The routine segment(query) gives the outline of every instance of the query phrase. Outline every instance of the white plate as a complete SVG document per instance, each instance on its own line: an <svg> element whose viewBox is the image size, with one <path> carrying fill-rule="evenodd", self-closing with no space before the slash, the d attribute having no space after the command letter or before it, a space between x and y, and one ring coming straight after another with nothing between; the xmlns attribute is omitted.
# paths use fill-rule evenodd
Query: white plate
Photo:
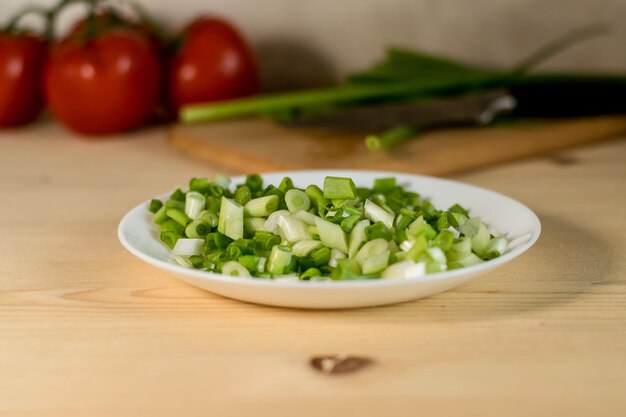
<svg viewBox="0 0 626 417"><path fill-rule="evenodd" d="M148 200L128 212L119 224L118 235L124 247L143 261L169 272L187 283L230 298L256 303L276 306L319 309L364 307L404 302L439 293L460 285L474 277L485 273L516 258L533 245L539 237L541 226L538 218L529 208L510 198L492 191L454 181L430 177L378 171L332 170L308 171L280 172L262 175L266 184L278 184L285 175L291 177L297 187L303 187L311 183L322 186L324 177L328 175L352 177L357 186L371 187L375 178L395 176L400 184L428 199L439 209L445 209L457 202L469 209L472 216L480 216L490 228L507 237L511 242L509 251L498 258L470 267L419 277L397 280L371 280L324 282L267 280L255 278L233 277L182 267L169 262L169 251L160 241L157 233L158 229L151 221L152 215L147 211ZM245 177L235 177L234 183L241 183ZM169 193L157 197L165 200Z"/></svg>

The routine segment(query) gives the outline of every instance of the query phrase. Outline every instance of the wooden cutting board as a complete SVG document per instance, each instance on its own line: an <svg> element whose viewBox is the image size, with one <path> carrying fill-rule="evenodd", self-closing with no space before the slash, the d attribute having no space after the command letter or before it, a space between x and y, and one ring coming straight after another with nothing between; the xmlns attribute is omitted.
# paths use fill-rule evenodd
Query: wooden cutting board
<svg viewBox="0 0 626 417"><path fill-rule="evenodd" d="M370 152L364 147L364 134L358 134L297 128L288 128L263 119L248 119L207 124L187 125L174 125L169 130L169 142L172 147L191 156L241 173L279 170L341 168L350 169L375 169L435 175L447 175L521 158L543 154L573 146L607 139L626 133L626 116L604 116L598 117L551 121L523 121L512 125L481 128L441 130L427 133L390 151Z"/></svg>

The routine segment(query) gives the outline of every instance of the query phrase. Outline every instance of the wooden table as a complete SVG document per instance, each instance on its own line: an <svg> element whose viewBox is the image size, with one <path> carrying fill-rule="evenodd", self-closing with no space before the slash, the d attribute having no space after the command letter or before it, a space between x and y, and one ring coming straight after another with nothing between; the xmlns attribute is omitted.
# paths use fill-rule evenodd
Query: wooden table
<svg viewBox="0 0 626 417"><path fill-rule="evenodd" d="M47 122L27 129L0 133L0 417L49 416L392 416L626 416L626 139L456 177L461 180L500 191L522 201L537 212L543 224L543 233L536 247L507 266L452 291L423 300L387 307L341 311L301 311L245 304L195 289L134 258L117 242L116 225L124 213L142 200L178 185L184 185L189 177L211 175L217 170L174 153L166 148L164 132L156 129L117 139L90 142L75 139L55 125ZM375 360L375 364L353 374L325 375L308 366L312 355L327 353L362 354Z"/></svg>

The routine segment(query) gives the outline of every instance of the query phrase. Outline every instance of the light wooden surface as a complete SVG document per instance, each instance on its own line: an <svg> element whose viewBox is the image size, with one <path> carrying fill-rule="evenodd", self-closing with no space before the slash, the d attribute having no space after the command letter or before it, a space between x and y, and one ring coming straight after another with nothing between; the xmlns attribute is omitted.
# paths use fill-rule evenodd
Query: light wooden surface
<svg viewBox="0 0 626 417"><path fill-rule="evenodd" d="M387 307L344 311L300 311L244 304L192 288L130 256L116 240L116 224L126 211L146 198L185 183L190 176L211 175L217 169L169 151L164 132L154 130L115 140L88 142L73 138L47 123L19 131L0 133L0 417L53 416L381 416L626 416L626 162L626 140L618 140L556 155L503 166L455 178L508 194L535 210L543 222L543 234L535 247L511 264L457 289L424 300ZM369 356L377 363L357 373L339 376L322 375L307 365L312 354L343 353Z"/></svg>
<svg viewBox="0 0 626 417"><path fill-rule="evenodd" d="M353 169L369 169L373 167L384 170L434 175L447 175L526 157L544 154L577 145L604 140L626 133L626 116L620 115L549 121L527 121L481 129L460 129L438 130L422 134L419 139L406 142L387 152L369 152L364 143L365 133L350 133L335 131L288 128L264 119L252 119L190 125L175 125L168 130L169 142L173 148L194 157L222 167L243 172L256 171L304 169L331 169L338 166Z"/></svg>

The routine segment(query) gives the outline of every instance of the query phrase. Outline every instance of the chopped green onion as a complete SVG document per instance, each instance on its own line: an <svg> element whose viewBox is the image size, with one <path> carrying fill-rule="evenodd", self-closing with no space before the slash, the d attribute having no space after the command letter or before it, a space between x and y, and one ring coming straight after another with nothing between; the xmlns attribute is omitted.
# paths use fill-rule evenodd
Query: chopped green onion
<svg viewBox="0 0 626 417"><path fill-rule="evenodd" d="M341 207L343 211L346 215L351 216L358 215L360 218L362 215L362 211L360 207L356 207L351 204L357 204L360 202L357 200L348 200L350 204L346 204Z"/></svg>
<svg viewBox="0 0 626 417"><path fill-rule="evenodd" d="M485 252L484 259L489 260L500 256L505 253L508 243L507 239L503 237L497 237L491 239L487 247Z"/></svg>
<svg viewBox="0 0 626 417"><path fill-rule="evenodd" d="M248 233L252 235L257 231L264 231L265 219L263 218L250 217L246 217L245 219L244 217L244 230Z"/></svg>
<svg viewBox="0 0 626 417"><path fill-rule="evenodd" d="M381 238L385 239L386 241L390 241L394 238L393 233L390 228L385 225L382 221L379 221L365 228L365 232L367 239L370 240Z"/></svg>
<svg viewBox="0 0 626 417"><path fill-rule="evenodd" d="M358 279L362 278L362 273L360 268L358 264L353 260L345 258L347 259L339 259L337 262L337 266L330 276L335 280L349 280Z"/></svg>
<svg viewBox="0 0 626 417"><path fill-rule="evenodd" d="M213 228L213 227L217 227L219 218L218 217L214 212L207 210L205 210L200 213L200 220L204 222Z"/></svg>
<svg viewBox="0 0 626 417"><path fill-rule="evenodd" d="M278 218L277 223L281 230L283 235L288 242L293 243L297 242L301 240L306 240L311 238L310 234L306 231L306 224L302 221L291 216L282 216Z"/></svg>
<svg viewBox="0 0 626 417"><path fill-rule="evenodd" d="M441 249L436 247L426 249L425 254L427 261L426 269L428 273L442 272L447 270L447 261L446 257L444 253Z"/></svg>
<svg viewBox="0 0 626 417"><path fill-rule="evenodd" d="M374 180L372 192L376 194L386 194L392 191L396 188L396 177L388 177L386 178L379 178Z"/></svg>
<svg viewBox="0 0 626 417"><path fill-rule="evenodd" d="M276 195L268 195L266 196L260 197L249 201L245 206L245 215L249 217L266 217L277 210L279 205L279 197Z"/></svg>
<svg viewBox="0 0 626 417"><path fill-rule="evenodd" d="M323 243L318 240L300 240L293 245L292 248L293 253L295 256L302 257L309 255L312 251L319 248L324 247Z"/></svg>
<svg viewBox="0 0 626 417"><path fill-rule="evenodd" d="M173 231L162 231L160 234L160 240L167 245L171 249L173 249L177 241L181 236L177 233Z"/></svg>
<svg viewBox="0 0 626 417"><path fill-rule="evenodd" d="M218 225L218 231L223 234L234 240L237 239L242 238L244 233L243 221L244 213L244 207L225 197L222 197Z"/></svg>
<svg viewBox="0 0 626 417"><path fill-rule="evenodd" d="M422 216L420 216L408 226L407 231L407 235L413 238L417 238L418 236L423 235L429 240L436 237L437 233L433 227L424 220Z"/></svg>
<svg viewBox="0 0 626 417"><path fill-rule="evenodd" d="M309 196L303 191L296 189L291 189L286 192L285 197L285 202L289 211L292 213L296 213L302 211L306 212L310 207L311 202Z"/></svg>
<svg viewBox="0 0 626 417"><path fill-rule="evenodd" d="M333 267L337 267L337 263L339 259L343 259L348 257L345 253L333 248L332 250L331 248L329 263L328 261L329 266Z"/></svg>
<svg viewBox="0 0 626 417"><path fill-rule="evenodd" d="M230 259L240 259L238 258L244 255L243 251L239 246L232 244L230 244L226 249L226 253L227 253Z"/></svg>
<svg viewBox="0 0 626 417"><path fill-rule="evenodd" d="M389 267L384 270L381 276L384 279L400 279L420 277L426 274L426 264L423 262L415 262L408 260L410 261L404 261L390 265Z"/></svg>
<svg viewBox="0 0 626 417"><path fill-rule="evenodd" d="M307 227L307 231L311 236L311 237L315 239L319 239L319 231L315 225L310 225Z"/></svg>
<svg viewBox="0 0 626 417"><path fill-rule="evenodd" d="M195 268L199 269L203 268L205 259L203 256L197 255L192 255L188 259L194 269Z"/></svg>
<svg viewBox="0 0 626 417"><path fill-rule="evenodd" d="M190 262L189 257L178 255L173 255L172 254L171 259L179 265L184 267L189 268L193 267L193 264Z"/></svg>
<svg viewBox="0 0 626 417"><path fill-rule="evenodd" d="M284 177L281 182L277 188L284 193L285 193L289 190L294 189L295 187L292 180L288 177Z"/></svg>
<svg viewBox="0 0 626 417"><path fill-rule="evenodd" d="M242 264L249 271L254 274L263 273L265 269L265 265L267 260L267 258L259 256L251 255L244 255L238 258L238 262Z"/></svg>
<svg viewBox="0 0 626 417"><path fill-rule="evenodd" d="M213 177L212 182L212 183L225 190L229 188L231 181L230 177L222 175L217 175Z"/></svg>
<svg viewBox="0 0 626 417"><path fill-rule="evenodd" d="M180 210L184 210L184 200L183 202L175 200L169 199L167 199L164 205L166 209L175 208Z"/></svg>
<svg viewBox="0 0 626 417"><path fill-rule="evenodd" d="M202 211L205 209L206 199L204 195L198 192L191 191L186 194L185 211L185 215L192 220L198 220Z"/></svg>
<svg viewBox="0 0 626 417"><path fill-rule="evenodd" d="M243 186L238 187L235 193L235 197L234 198L237 203L245 206L248 202L252 200L252 193L249 187L245 185L241 185Z"/></svg>
<svg viewBox="0 0 626 417"><path fill-rule="evenodd" d="M167 209L166 214L167 212L167 216L184 226L192 220L182 211L178 209Z"/></svg>
<svg viewBox="0 0 626 417"><path fill-rule="evenodd" d="M246 175L245 185L248 186L252 193L257 192L262 190L263 188L263 180L261 176L257 174Z"/></svg>
<svg viewBox="0 0 626 417"><path fill-rule="evenodd" d="M355 214L350 216L343 219L340 224L342 229L346 233L350 233L358 222L362 219L361 218L360 214Z"/></svg>
<svg viewBox="0 0 626 417"><path fill-rule="evenodd" d="M236 261L230 261L223 264L222 268L222 274L230 276L236 276L251 277L250 273L247 268L240 263Z"/></svg>
<svg viewBox="0 0 626 417"><path fill-rule="evenodd" d="M222 265L229 260L229 257L225 250L220 249L211 253L206 255L206 263L211 263L221 268Z"/></svg>
<svg viewBox="0 0 626 417"><path fill-rule="evenodd" d="M265 231L256 231L253 238L259 248L264 249L271 249L272 247L281 243L281 237L273 233Z"/></svg>
<svg viewBox="0 0 626 417"><path fill-rule="evenodd" d="M382 221L388 228L393 227L393 222L395 217L394 214L389 212L383 208L372 202L371 200L367 199L364 204L364 216L374 222Z"/></svg>
<svg viewBox="0 0 626 417"><path fill-rule="evenodd" d="M428 247L428 242L425 236L423 234L418 236L416 240L413 243L410 249L406 253L405 259L413 261L417 261L423 253Z"/></svg>
<svg viewBox="0 0 626 417"><path fill-rule="evenodd" d="M206 240L212 239L213 241L214 246L218 249L225 249L229 244L233 242L233 239L219 232L215 232L208 235Z"/></svg>
<svg viewBox="0 0 626 417"><path fill-rule="evenodd" d="M326 205L318 207L318 211L319 217L327 221L335 223L340 221L343 217L343 208L337 208L328 202Z"/></svg>
<svg viewBox="0 0 626 417"><path fill-rule="evenodd" d="M390 252L391 251L387 250L385 251L369 257L365 259L362 265L362 274L372 274L377 273L384 270L389 264Z"/></svg>
<svg viewBox="0 0 626 417"><path fill-rule="evenodd" d="M272 247L270 255L267 264L267 271L274 276L278 276L284 274L287 267L290 263L292 258L292 253L291 248L283 245L276 245Z"/></svg>
<svg viewBox="0 0 626 417"><path fill-rule="evenodd" d="M370 225L370 220L364 219L355 225L350 234L349 243L349 247L348 254L350 259L354 258L364 242L366 241L367 237L365 232L366 228Z"/></svg>
<svg viewBox="0 0 626 417"><path fill-rule="evenodd" d="M417 193L405 189L392 177L375 179L372 189L357 187L349 177L326 177L323 191L317 185L308 185L304 191L295 187L291 178L285 177L277 186L270 184L264 187L262 178L255 174L246 177L245 183L231 186L229 177L217 176L210 181L205 178L193 178L189 184L189 191L176 190L166 201L151 200L146 207L153 215L153 222L160 227L160 240L171 249L171 261L182 266L230 275L253 276L258 278L315 280L328 279L342 280L380 278L410 278L473 265L502 255L507 249L508 239L491 235L486 224L478 217L469 218L468 210L456 203L446 211L439 210Z"/></svg>
<svg viewBox="0 0 626 417"><path fill-rule="evenodd" d="M177 189L170 195L169 200L174 200L180 202L185 202L185 194L181 189Z"/></svg>
<svg viewBox="0 0 626 417"><path fill-rule="evenodd" d="M294 214L293 213L293 217L303 221L304 222L310 225L315 225L315 218L318 217L309 212L305 211L299 211Z"/></svg>
<svg viewBox="0 0 626 417"><path fill-rule="evenodd" d="M356 188L354 183L351 178L343 177L337 177L327 176L324 181L324 185L323 196L326 199L353 199L357 196L356 192Z"/></svg>
<svg viewBox="0 0 626 417"><path fill-rule="evenodd" d="M300 275L300 280L309 280L314 277L320 277L322 274L320 270L316 268L312 267L307 269Z"/></svg>
<svg viewBox="0 0 626 417"><path fill-rule="evenodd" d="M172 252L173 255L185 256L200 255L203 249L204 239L189 239L181 238L177 240Z"/></svg>
<svg viewBox="0 0 626 417"><path fill-rule="evenodd" d="M225 195L225 189L213 183L210 183L208 187L208 197L219 198L220 198Z"/></svg>
<svg viewBox="0 0 626 417"><path fill-rule="evenodd" d="M323 246L310 252L309 256L310 256L314 263L317 267L321 267L328 264L330 260L331 250L327 247Z"/></svg>
<svg viewBox="0 0 626 417"><path fill-rule="evenodd" d="M269 215L264 225L264 230L281 235L282 232L278 224L279 217L290 216L290 212L286 210L278 210Z"/></svg>
<svg viewBox="0 0 626 417"><path fill-rule="evenodd" d="M449 212L462 214L466 217L469 217L469 214L467 210L458 204L455 204L448 209Z"/></svg>
<svg viewBox="0 0 626 417"><path fill-rule="evenodd" d="M479 217L474 217L465 222L463 227L463 231L465 235L471 239L472 250L481 257L487 248L489 244L490 235L489 231L482 221Z"/></svg>
<svg viewBox="0 0 626 417"><path fill-rule="evenodd" d="M210 188L210 184L207 178L192 178L189 183L189 187L190 191L193 191L198 192L203 194L207 194L208 193Z"/></svg>
<svg viewBox="0 0 626 417"><path fill-rule="evenodd" d="M472 246L472 240L468 237L464 237L455 241L447 252L447 256L449 261L455 261L466 257L471 254Z"/></svg>
<svg viewBox="0 0 626 417"><path fill-rule="evenodd" d="M305 192L309 197L312 203L317 207L322 207L326 205L327 201L322 190L318 186L314 185L309 185L305 190Z"/></svg>
<svg viewBox="0 0 626 417"><path fill-rule="evenodd" d="M168 208L164 205L155 213L153 221L156 224L161 224L170 218L167 216L167 212Z"/></svg>
<svg viewBox="0 0 626 417"><path fill-rule="evenodd" d="M163 206L163 202L157 199L152 199L149 204L148 210L152 213L154 214L158 212Z"/></svg>
<svg viewBox="0 0 626 417"><path fill-rule="evenodd" d="M446 229L447 230L443 230L434 238L433 243L434 246L440 249L444 252L448 251L452 245L454 240L454 235L451 231Z"/></svg>
<svg viewBox="0 0 626 417"><path fill-rule="evenodd" d="M396 217L395 220L395 225L396 229L403 230L405 230L409 225L409 224L415 220L415 217L403 213L399 213Z"/></svg>
<svg viewBox="0 0 626 417"><path fill-rule="evenodd" d="M462 258L448 263L448 269L452 270L475 265L485 262L474 253L469 253L468 255Z"/></svg>
<svg viewBox="0 0 626 417"><path fill-rule="evenodd" d="M324 245L330 248L334 248L345 253L348 253L348 245L346 236L340 225L335 224L317 217L316 222L316 226L319 232L320 239Z"/></svg>
<svg viewBox="0 0 626 417"><path fill-rule="evenodd" d="M380 238L379 238L366 242L363 246L358 252L354 258L359 265L362 266L366 259L370 257L374 256L389 250L389 246L387 240Z"/></svg>
<svg viewBox="0 0 626 417"><path fill-rule="evenodd" d="M191 222L186 226L185 230L185 234L190 238L203 238L207 236L211 229L210 225L207 224L200 220L196 220Z"/></svg>

